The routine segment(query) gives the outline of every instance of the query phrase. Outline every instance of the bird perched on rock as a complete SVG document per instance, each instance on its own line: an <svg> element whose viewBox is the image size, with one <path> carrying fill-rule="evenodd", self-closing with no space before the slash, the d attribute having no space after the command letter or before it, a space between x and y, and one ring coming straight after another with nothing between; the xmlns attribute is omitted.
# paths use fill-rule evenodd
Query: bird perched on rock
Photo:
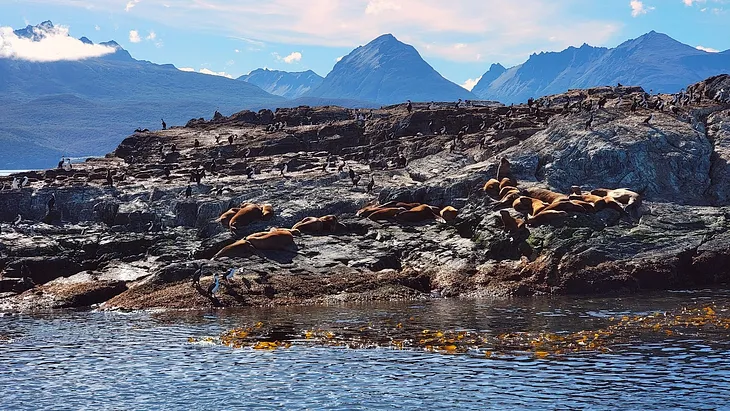
<svg viewBox="0 0 730 411"><path fill-rule="evenodd" d="M16 190L14 189L19 189L19 182L18 178L14 178L11 184L11 189Z"/></svg>
<svg viewBox="0 0 730 411"><path fill-rule="evenodd" d="M106 180L109 187L113 187L113 177L110 169L108 169L106 175Z"/></svg>
<svg viewBox="0 0 730 411"><path fill-rule="evenodd" d="M285 163L281 169L280 170L280 175L282 176L286 175L285 174L288 170L288 163Z"/></svg>
<svg viewBox="0 0 730 411"><path fill-rule="evenodd" d="M212 297L219 291L220 285L219 278L217 273L214 274L213 282L208 287L207 291L209 296Z"/></svg>
<svg viewBox="0 0 730 411"><path fill-rule="evenodd" d="M338 172L338 173L343 171L345 166L346 166L346 163L343 159L343 162L339 165L337 170Z"/></svg>
<svg viewBox="0 0 730 411"><path fill-rule="evenodd" d="M187 189L186 187L185 194L186 198L189 198L192 194L192 188L188 183Z"/></svg>
<svg viewBox="0 0 730 411"><path fill-rule="evenodd" d="M18 214L15 221L13 223L14 226L16 226L20 224L22 220L22 218L21 214Z"/></svg>
<svg viewBox="0 0 730 411"><path fill-rule="evenodd" d="M48 211L50 211L54 209L56 200L55 193L52 193L51 197L50 198L47 203L48 209Z"/></svg>
<svg viewBox="0 0 730 411"><path fill-rule="evenodd" d="M233 279L237 270L236 268L230 268L224 277L224 280L227 282Z"/></svg>
<svg viewBox="0 0 730 411"><path fill-rule="evenodd" d="M215 160L211 160L209 167L211 174L214 174L216 171L216 165Z"/></svg>
<svg viewBox="0 0 730 411"><path fill-rule="evenodd" d="M371 178L368 184L367 185L367 192L370 193L371 193L374 187L374 183L375 184L373 176L371 176Z"/></svg>
<svg viewBox="0 0 730 411"><path fill-rule="evenodd" d="M642 124L649 125L651 124L649 123L653 120L654 116L652 112L649 117L648 117L642 121Z"/></svg>
<svg viewBox="0 0 730 411"><path fill-rule="evenodd" d="M247 176L248 179L251 179L253 176L255 171L254 170L252 167L248 166L244 171L244 172Z"/></svg>
<svg viewBox="0 0 730 411"><path fill-rule="evenodd" d="M58 162L57 168L60 169L62 168L65 162L65 157L61 157L63 158Z"/></svg>
<svg viewBox="0 0 730 411"><path fill-rule="evenodd" d="M194 141L194 145L193 143L194 148L199 148L200 146L200 141L196 138Z"/></svg>
<svg viewBox="0 0 730 411"><path fill-rule="evenodd" d="M412 112L412 104L410 100L407 100L407 104L406 108L409 114Z"/></svg>
<svg viewBox="0 0 730 411"><path fill-rule="evenodd" d="M589 119L586 121L584 130L592 130L592 124L594 119L594 115L595 114L591 113Z"/></svg>
<svg viewBox="0 0 730 411"><path fill-rule="evenodd" d="M244 158L248 158L250 156L251 150L249 147L244 153Z"/></svg>
<svg viewBox="0 0 730 411"><path fill-rule="evenodd" d="M21 183L21 187L23 187L27 186L29 182L29 178L26 176L24 176L22 181Z"/></svg>
<svg viewBox="0 0 730 411"><path fill-rule="evenodd" d="M446 133L447 129L448 128L444 125L440 130L439 133L440 135L444 135Z"/></svg>
<svg viewBox="0 0 730 411"><path fill-rule="evenodd" d="M192 280L192 284L193 286L198 285L203 272L203 264L199 264L197 270L193 273Z"/></svg>
<svg viewBox="0 0 730 411"><path fill-rule="evenodd" d="M163 120L165 119L161 119L162 129L165 130L166 130L166 128L167 126L165 121Z"/></svg>
<svg viewBox="0 0 730 411"><path fill-rule="evenodd" d="M163 172L165 176L166 177L170 177L171 171L170 173L170 169L166 166L163 168Z"/></svg>
<svg viewBox="0 0 730 411"><path fill-rule="evenodd" d="M322 167L322 171L325 172L326 172L329 165L329 163L327 162L325 162Z"/></svg>
<svg viewBox="0 0 730 411"><path fill-rule="evenodd" d="M351 168L349 168L349 176L353 181L355 177L356 177L356 175L353 169Z"/></svg>
<svg viewBox="0 0 730 411"><path fill-rule="evenodd" d="M229 135L228 138L229 145L232 145L234 140L234 136L233 135Z"/></svg>

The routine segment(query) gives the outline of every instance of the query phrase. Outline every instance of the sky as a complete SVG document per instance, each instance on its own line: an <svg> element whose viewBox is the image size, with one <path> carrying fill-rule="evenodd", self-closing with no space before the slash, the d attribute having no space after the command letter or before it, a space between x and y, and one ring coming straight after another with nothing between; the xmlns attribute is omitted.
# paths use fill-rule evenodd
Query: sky
<svg viewBox="0 0 730 411"><path fill-rule="evenodd" d="M57 39L40 47L12 38L11 30L51 20L62 36L87 37L96 43L114 39L135 58L162 64L172 63L180 69L236 78L258 68L298 71L312 70L324 77L342 56L382 34L391 33L403 42L413 45L429 63L446 78L467 88L471 88L492 63L500 63L507 67L522 63L533 53L562 50L569 46L589 45L611 47L653 30L667 34L679 41L712 52L730 49L727 23L730 18L730 0L316 0L0 0L0 57L31 58L41 61L78 58L85 53L97 55L106 51Z"/></svg>

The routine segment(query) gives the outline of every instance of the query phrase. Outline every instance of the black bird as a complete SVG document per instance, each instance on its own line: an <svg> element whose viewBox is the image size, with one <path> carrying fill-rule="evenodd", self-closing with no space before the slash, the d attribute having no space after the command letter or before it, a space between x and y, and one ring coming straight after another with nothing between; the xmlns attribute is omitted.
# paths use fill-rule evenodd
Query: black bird
<svg viewBox="0 0 730 411"><path fill-rule="evenodd" d="M359 175L357 175L353 177L352 180L354 187L357 187L360 180L361 180L361 176Z"/></svg>
<svg viewBox="0 0 730 411"><path fill-rule="evenodd" d="M325 172L326 172L329 165L329 163L327 162L325 162L322 167L322 171Z"/></svg>
<svg viewBox="0 0 730 411"><path fill-rule="evenodd" d="M166 130L166 126L167 126L164 120L164 119L161 120L162 124L162 129L165 130Z"/></svg>
<svg viewBox="0 0 730 411"><path fill-rule="evenodd" d="M234 139L233 135L229 135L228 138L229 145L232 145L234 140Z"/></svg>
<svg viewBox="0 0 730 411"><path fill-rule="evenodd" d="M172 144L170 150L172 151L170 152L175 152L176 150L176 145L174 144Z"/></svg>
<svg viewBox="0 0 730 411"><path fill-rule="evenodd" d="M201 170L195 174L195 180L197 185L200 185L201 183L202 178L205 177L205 170Z"/></svg>
<svg viewBox="0 0 730 411"><path fill-rule="evenodd" d="M254 169L252 167L248 166L244 171L244 172L247 176L248 179L251 179L254 173Z"/></svg>
<svg viewBox="0 0 730 411"><path fill-rule="evenodd" d="M623 85L619 82L618 84L617 82L617 87L623 87Z"/></svg>
<svg viewBox="0 0 730 411"><path fill-rule="evenodd" d="M200 146L200 141L196 138L194 141L194 148L199 148Z"/></svg>
<svg viewBox="0 0 730 411"><path fill-rule="evenodd" d="M631 112L636 112L636 111L638 107L638 101L634 98L631 106L630 109Z"/></svg>
<svg viewBox="0 0 730 411"><path fill-rule="evenodd" d="M368 193L372 192L373 188L374 188L374 184L375 184L373 176L372 175L370 181L367 186L367 191Z"/></svg>
<svg viewBox="0 0 730 411"><path fill-rule="evenodd" d="M447 127L445 125L440 129L439 134L441 134L442 135L446 133L447 129Z"/></svg>
<svg viewBox="0 0 730 411"><path fill-rule="evenodd" d="M210 297L214 297L214 296L218 291L220 287L220 285L219 278L217 273L215 273L213 282L209 285L207 290Z"/></svg>
<svg viewBox="0 0 730 411"><path fill-rule="evenodd" d="M486 121L483 121L480 126L479 129L481 131L483 131L485 128L487 124Z"/></svg>
<svg viewBox="0 0 730 411"><path fill-rule="evenodd" d="M429 121L428 128L429 126L429 133L434 133L433 126L433 121Z"/></svg>
<svg viewBox="0 0 730 411"><path fill-rule="evenodd" d="M356 175L353 169L351 167L349 170L349 176L353 181L356 176Z"/></svg>
<svg viewBox="0 0 730 411"><path fill-rule="evenodd" d="M285 174L288 170L288 163L285 163L281 169L280 170L280 175L282 176L286 175Z"/></svg>
<svg viewBox="0 0 730 411"><path fill-rule="evenodd" d="M192 187L189 185L188 185L185 191L185 195L187 199L188 198L192 195Z"/></svg>
<svg viewBox="0 0 730 411"><path fill-rule="evenodd" d="M60 169L62 168L65 162L65 157L61 157L63 158L58 162L57 168Z"/></svg>
<svg viewBox="0 0 730 411"><path fill-rule="evenodd" d="M645 119L642 123L646 125L650 125L650 123L653 119L654 116L652 112L650 115L650 116Z"/></svg>
<svg viewBox="0 0 730 411"><path fill-rule="evenodd" d="M586 121L584 130L592 130L592 124L594 119L594 115L592 112L588 121Z"/></svg>
<svg viewBox="0 0 730 411"><path fill-rule="evenodd" d="M459 109L462 101L463 100L459 99L458 100L455 105L455 108L458 109Z"/></svg>
<svg viewBox="0 0 730 411"><path fill-rule="evenodd" d="M192 279L192 283L195 287L195 285L199 285L199 282L203 272L203 264L199 264L197 269L193 274Z"/></svg>
<svg viewBox="0 0 730 411"><path fill-rule="evenodd" d="M224 188L225 187L221 186L217 189L216 194L217 196L221 196L223 194Z"/></svg>
<svg viewBox="0 0 730 411"><path fill-rule="evenodd" d="M163 174L164 172L165 177L169 177L171 173L169 168L166 165L163 169Z"/></svg>
<svg viewBox="0 0 730 411"><path fill-rule="evenodd" d="M215 160L211 160L210 167L209 165L209 169L212 175L213 174L214 174L216 170L216 167Z"/></svg>
<svg viewBox="0 0 730 411"><path fill-rule="evenodd" d="M47 203L48 208L49 212L54 209L56 200L55 195L55 193L53 193Z"/></svg>
<svg viewBox="0 0 730 411"><path fill-rule="evenodd" d="M406 108L409 114L412 112L412 104L410 100L407 100L408 103L407 104Z"/></svg>
<svg viewBox="0 0 730 411"><path fill-rule="evenodd" d="M106 175L106 180L109 187L113 187L113 177L110 169L108 169Z"/></svg>

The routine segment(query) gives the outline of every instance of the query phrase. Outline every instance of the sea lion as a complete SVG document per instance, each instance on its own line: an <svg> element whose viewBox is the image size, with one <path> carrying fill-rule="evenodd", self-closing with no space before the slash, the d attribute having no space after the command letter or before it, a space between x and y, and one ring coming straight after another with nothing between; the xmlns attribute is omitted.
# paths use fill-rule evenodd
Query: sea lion
<svg viewBox="0 0 730 411"><path fill-rule="evenodd" d="M500 163L497 170L497 175L496 179L501 182L505 178L512 178L511 169L511 165L505 156L500 159Z"/></svg>
<svg viewBox="0 0 730 411"><path fill-rule="evenodd" d="M550 204L544 208L539 212L555 211L573 212L580 213L584 213L588 212L586 208L582 203L588 204L584 202L578 202L574 200L569 200L567 201L557 201Z"/></svg>
<svg viewBox="0 0 730 411"><path fill-rule="evenodd" d="M244 240L239 240L230 245L226 246L214 255L213 259L226 256L230 257L237 256L246 256L251 254L256 251L267 250L277 250L284 251L297 249L294 240L294 230L282 229L273 229L272 231L257 233L247 236Z"/></svg>
<svg viewBox="0 0 730 411"><path fill-rule="evenodd" d="M504 178L499 182L499 186L500 190L505 187L509 186L510 187L516 187L517 185L516 181L510 178Z"/></svg>
<svg viewBox="0 0 730 411"><path fill-rule="evenodd" d="M273 215L273 207L269 205L248 204L244 207L240 208L238 212L230 219L229 227L233 232L257 220L269 220Z"/></svg>
<svg viewBox="0 0 730 411"><path fill-rule="evenodd" d="M499 180L493 179L489 179L484 185L482 190L490 197L495 200L500 198L499 193L502 188Z"/></svg>
<svg viewBox="0 0 730 411"><path fill-rule="evenodd" d="M547 207L549 205L544 202L538 199L533 198L524 196L520 196L520 197L513 201L512 206L515 210L519 212L524 214L528 214L533 216L537 214Z"/></svg>
<svg viewBox="0 0 730 411"><path fill-rule="evenodd" d="M447 206L440 210L440 216L447 222L451 222L455 220L458 214L458 210L455 208L451 206Z"/></svg>
<svg viewBox="0 0 730 411"><path fill-rule="evenodd" d="M409 211L404 208L400 207L394 207L390 208L380 208L369 214L367 218L374 221L379 221L390 220L398 214L407 211Z"/></svg>
<svg viewBox="0 0 730 411"><path fill-rule="evenodd" d="M231 219L240 211L240 208L231 208L225 212L218 218L214 221L221 223L224 227L229 227Z"/></svg>
<svg viewBox="0 0 730 411"><path fill-rule="evenodd" d="M412 203L396 201L391 201L380 205L379 206L379 207L384 208L397 207L401 207L405 208L409 210L418 206L423 205L420 203Z"/></svg>
<svg viewBox="0 0 730 411"><path fill-rule="evenodd" d="M612 198L622 204L628 206L640 202L641 198L640 194L625 188L613 189L608 189L600 188L592 191L591 190L591 194L604 197L608 196Z"/></svg>
<svg viewBox="0 0 730 411"><path fill-rule="evenodd" d="M334 233L341 226L334 214L321 217L306 217L292 227L292 229L298 230L302 232L313 233L331 232Z"/></svg>
<svg viewBox="0 0 730 411"><path fill-rule="evenodd" d="M396 220L403 222L408 222L413 223L431 220L437 220L442 222L446 222L439 214L438 208L425 204L421 205L400 213L395 216Z"/></svg>
<svg viewBox="0 0 730 411"><path fill-rule="evenodd" d="M553 221L567 217L568 213L564 211L552 210L546 210L526 220L526 226L536 227L545 224L547 224Z"/></svg>
<svg viewBox="0 0 730 411"><path fill-rule="evenodd" d="M550 190L538 188L528 188L524 190L525 195L534 198L541 200L549 204L554 202L561 201L569 200L569 197L566 195L554 192Z"/></svg>
<svg viewBox="0 0 730 411"><path fill-rule="evenodd" d="M515 233L524 228L525 223L523 219L516 219L510 214L508 210L500 210L500 218L505 230L511 234Z"/></svg>

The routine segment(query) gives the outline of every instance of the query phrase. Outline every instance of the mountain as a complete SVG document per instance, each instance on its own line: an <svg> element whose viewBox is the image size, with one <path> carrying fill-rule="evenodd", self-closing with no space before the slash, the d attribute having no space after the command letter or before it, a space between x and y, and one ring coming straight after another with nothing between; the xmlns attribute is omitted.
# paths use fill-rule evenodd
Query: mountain
<svg viewBox="0 0 730 411"><path fill-rule="evenodd" d="M135 59L115 41L99 43L115 49L113 53L99 57L73 61L38 62L0 57L0 144L4 145L0 153L0 169L49 167L55 165L61 156L103 155L111 151L136 128L160 129L161 117L170 125L184 125L190 118L211 117L216 110L226 115L245 109L274 108L287 101L281 97L272 95L252 84L222 77L177 70L173 65L159 65ZM53 27L51 22L44 23L16 31L16 34L40 42ZM88 38L83 43L92 43Z"/></svg>
<svg viewBox="0 0 730 411"><path fill-rule="evenodd" d="M510 68L496 78L490 75L491 68L474 88L473 93L483 99L492 99L507 103L523 102L529 98L560 93L572 88L584 88L621 83L627 85L639 85L648 91L652 89L656 92L676 92L687 85L717 74L730 72L730 53L708 53L679 42L664 34L652 31L640 37L627 41L612 49L589 46L585 44L579 48L570 47L562 51L534 54L523 64Z"/></svg>
<svg viewBox="0 0 730 411"><path fill-rule="evenodd" d="M474 87L471 91L474 94L478 96L483 92L481 88L485 88L500 76L508 70L505 67L498 63L491 65L488 71L481 77L479 81Z"/></svg>
<svg viewBox="0 0 730 411"><path fill-rule="evenodd" d="M454 101L459 98L464 99L474 99L475 95L444 78L422 59L416 49L399 41L389 33L379 37L364 46L360 46L339 61L319 86L305 94L305 96L316 97L344 98L371 101L381 104L401 103L408 99L415 101Z"/></svg>
<svg viewBox="0 0 730 411"><path fill-rule="evenodd" d="M246 75L239 77L238 80L246 81L259 87L269 93L291 99L300 97L310 90L322 84L323 78L311 70L300 72L290 72L275 70L261 69L257 69Z"/></svg>

